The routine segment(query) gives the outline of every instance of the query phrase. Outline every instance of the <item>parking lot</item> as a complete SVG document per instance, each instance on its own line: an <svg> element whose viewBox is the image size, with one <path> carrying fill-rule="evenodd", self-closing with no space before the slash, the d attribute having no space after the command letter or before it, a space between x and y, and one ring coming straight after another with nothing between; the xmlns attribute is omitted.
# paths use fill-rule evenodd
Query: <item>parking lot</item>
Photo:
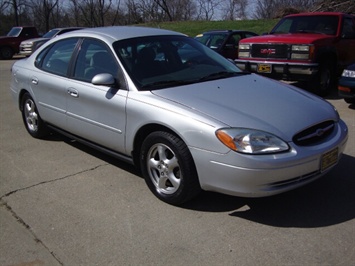
<svg viewBox="0 0 355 266"><path fill-rule="evenodd" d="M349 139L345 153L336 168L321 179L297 190L267 198L249 199L204 192L195 200L181 207L173 207L158 200L149 190L140 174L131 166L56 134L45 140L34 139L26 131L21 118L21 114L12 101L9 88L11 66L17 59L0 62L0 252L0 265L183 265L354 265L355 255L355 106L351 106L337 96L336 92L327 98L337 109L349 128Z"/></svg>

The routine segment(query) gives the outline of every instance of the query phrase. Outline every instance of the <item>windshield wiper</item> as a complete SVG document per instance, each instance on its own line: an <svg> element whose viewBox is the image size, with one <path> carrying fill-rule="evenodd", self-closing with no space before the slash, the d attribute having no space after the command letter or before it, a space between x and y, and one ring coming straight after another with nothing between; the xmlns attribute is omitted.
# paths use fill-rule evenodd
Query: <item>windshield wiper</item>
<svg viewBox="0 0 355 266"><path fill-rule="evenodd" d="M223 78L227 78L242 75L246 75L251 73L247 72L236 72L220 71L222 72L213 73L203 77L198 80L201 81L205 81L219 79Z"/></svg>
<svg viewBox="0 0 355 266"><path fill-rule="evenodd" d="M153 89L158 89L162 88L178 86L183 85L194 83L190 81L172 80L164 80L162 81L161 81L150 83L147 84L142 86L141 88L144 89L148 90Z"/></svg>

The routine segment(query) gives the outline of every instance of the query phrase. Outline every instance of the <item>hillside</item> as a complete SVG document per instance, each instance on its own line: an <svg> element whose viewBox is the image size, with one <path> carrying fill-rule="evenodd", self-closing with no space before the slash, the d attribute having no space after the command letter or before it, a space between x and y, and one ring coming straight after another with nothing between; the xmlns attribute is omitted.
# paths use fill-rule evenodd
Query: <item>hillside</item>
<svg viewBox="0 0 355 266"><path fill-rule="evenodd" d="M248 30L260 34L270 31L279 19L275 19L273 20L254 20L232 21L191 21L171 22L153 23L147 24L143 24L146 26L155 27L172 30L183 33L187 35L192 37L204 31L216 29L225 29Z"/></svg>

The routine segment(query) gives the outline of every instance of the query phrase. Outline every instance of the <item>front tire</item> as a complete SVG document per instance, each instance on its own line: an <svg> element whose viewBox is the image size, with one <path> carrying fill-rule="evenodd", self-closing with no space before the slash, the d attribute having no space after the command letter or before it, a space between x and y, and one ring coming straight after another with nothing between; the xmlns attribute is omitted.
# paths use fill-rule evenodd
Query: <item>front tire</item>
<svg viewBox="0 0 355 266"><path fill-rule="evenodd" d="M321 96L325 96L329 94L336 86L336 76L335 65L336 63L330 60L326 60L320 63L319 73L317 74L315 82L312 84L314 89L314 91L317 95Z"/></svg>
<svg viewBox="0 0 355 266"><path fill-rule="evenodd" d="M25 93L23 96L21 103L21 108L23 121L26 128L26 129L31 136L35 138L42 138L48 134L48 130L45 124L41 118L39 114L35 103L33 99L30 95L29 93Z"/></svg>
<svg viewBox="0 0 355 266"><path fill-rule="evenodd" d="M8 60L12 58L14 54L13 50L9 47L5 46L5 47L0 48L0 57L3 59Z"/></svg>
<svg viewBox="0 0 355 266"><path fill-rule="evenodd" d="M355 103L355 99L353 98L344 98L344 101L347 103L351 104Z"/></svg>
<svg viewBox="0 0 355 266"><path fill-rule="evenodd" d="M154 132L147 136L142 145L140 156L142 173L149 188L156 197L167 203L174 205L179 205L195 197L201 190L192 156L185 143L178 137L170 133L162 131Z"/></svg>

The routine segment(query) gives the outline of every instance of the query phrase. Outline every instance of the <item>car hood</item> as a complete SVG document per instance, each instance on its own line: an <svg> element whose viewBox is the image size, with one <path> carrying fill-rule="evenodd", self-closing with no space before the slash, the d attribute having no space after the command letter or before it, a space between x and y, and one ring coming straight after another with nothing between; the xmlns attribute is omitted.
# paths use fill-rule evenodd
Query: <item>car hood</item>
<svg viewBox="0 0 355 266"><path fill-rule="evenodd" d="M0 40L10 40L15 39L13 40L19 39L17 37L7 36L0 36Z"/></svg>
<svg viewBox="0 0 355 266"><path fill-rule="evenodd" d="M38 38L34 38L28 39L22 42L22 43L35 42L42 41L46 41L50 39L51 38L46 38L40 37Z"/></svg>
<svg viewBox="0 0 355 266"><path fill-rule="evenodd" d="M237 127L259 129L276 135L282 138L286 141L291 141L293 136L297 133L306 128L326 120L337 120L338 118L336 113L331 105L320 98L311 94L289 85L253 74L206 82L184 86L152 91L152 93L158 96L182 105L191 110L219 121L229 127Z"/></svg>
<svg viewBox="0 0 355 266"><path fill-rule="evenodd" d="M285 44L289 43L296 44L306 44L304 43L310 44L319 41L331 40L335 37L331 35L320 34L306 33L288 33L286 34L272 34L252 37L245 39L241 40L240 43L281 43Z"/></svg>

